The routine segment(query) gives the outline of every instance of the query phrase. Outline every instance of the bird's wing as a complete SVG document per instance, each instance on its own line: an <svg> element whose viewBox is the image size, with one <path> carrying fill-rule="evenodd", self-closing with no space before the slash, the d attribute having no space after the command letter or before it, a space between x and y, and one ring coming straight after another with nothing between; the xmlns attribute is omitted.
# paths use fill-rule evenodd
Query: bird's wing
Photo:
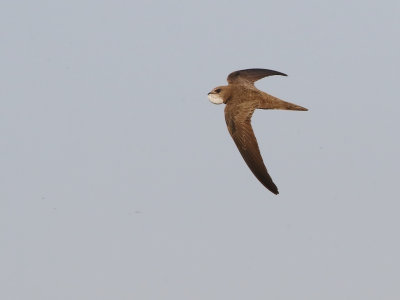
<svg viewBox="0 0 400 300"><path fill-rule="evenodd" d="M247 165L259 181L270 191L275 194L279 193L276 185L275 185L266 168L261 155L256 138L252 129L251 122L251 117L255 108L247 105L247 107L238 107L238 105L233 105L228 103L225 108L225 117L228 129L235 143Z"/></svg>
<svg viewBox="0 0 400 300"><path fill-rule="evenodd" d="M288 76L285 74L277 71L265 69L260 69L254 68L256 69L248 69L235 71L228 75L227 80L229 84L249 84L253 85L255 81L268 76L277 75Z"/></svg>

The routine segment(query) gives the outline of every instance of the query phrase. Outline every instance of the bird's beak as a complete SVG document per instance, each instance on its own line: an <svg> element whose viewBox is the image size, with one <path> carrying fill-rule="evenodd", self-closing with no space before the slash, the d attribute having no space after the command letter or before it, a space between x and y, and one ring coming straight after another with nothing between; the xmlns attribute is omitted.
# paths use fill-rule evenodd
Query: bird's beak
<svg viewBox="0 0 400 300"><path fill-rule="evenodd" d="M209 92L207 95L213 94L213 92Z"/></svg>

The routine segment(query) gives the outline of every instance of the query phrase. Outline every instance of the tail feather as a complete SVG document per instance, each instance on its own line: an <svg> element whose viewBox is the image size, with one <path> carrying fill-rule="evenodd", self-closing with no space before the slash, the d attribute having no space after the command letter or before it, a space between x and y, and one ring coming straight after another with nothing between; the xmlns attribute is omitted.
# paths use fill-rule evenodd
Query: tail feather
<svg viewBox="0 0 400 300"><path fill-rule="evenodd" d="M257 108L262 109L272 109L289 110L304 111L308 111L308 109L298 105L288 102L284 101L280 99L265 93L265 95L261 101L260 102Z"/></svg>
<svg viewBox="0 0 400 300"><path fill-rule="evenodd" d="M281 105L278 107L273 109L293 110L300 111L308 111L308 109L298 105L288 102L282 101Z"/></svg>

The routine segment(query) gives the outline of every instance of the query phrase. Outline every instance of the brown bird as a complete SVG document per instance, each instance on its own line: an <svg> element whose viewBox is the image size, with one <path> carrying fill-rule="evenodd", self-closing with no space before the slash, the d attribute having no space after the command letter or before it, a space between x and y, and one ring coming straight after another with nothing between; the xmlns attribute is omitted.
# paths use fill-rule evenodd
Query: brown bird
<svg viewBox="0 0 400 300"><path fill-rule="evenodd" d="M219 86L213 89L208 95L209 100L215 104L226 104L225 111L225 119L229 132L247 165L259 181L269 190L275 194L279 193L277 187L268 173L262 158L251 124L251 118L255 109L271 109L292 110L307 111L308 109L279 99L275 97L257 89L254 85L255 81L268 76L277 75L287 76L286 74L276 71L265 69L246 69L233 72L227 76L228 86Z"/></svg>

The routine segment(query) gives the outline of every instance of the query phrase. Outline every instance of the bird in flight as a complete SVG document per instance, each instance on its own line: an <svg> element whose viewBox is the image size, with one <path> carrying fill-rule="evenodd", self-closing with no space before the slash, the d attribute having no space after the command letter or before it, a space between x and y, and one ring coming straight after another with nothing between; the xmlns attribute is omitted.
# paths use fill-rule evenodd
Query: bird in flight
<svg viewBox="0 0 400 300"><path fill-rule="evenodd" d="M254 82L260 79L268 76L277 75L287 76L286 74L272 70L255 68L236 71L227 76L228 85L224 86L218 86L208 93L208 97L211 102L215 104L226 104L225 111L225 118L228 130L247 165L259 181L270 191L275 194L279 193L277 187L268 173L262 158L251 124L251 118L255 109L273 109L290 110L307 111L308 109L279 99L260 90L254 86Z"/></svg>

